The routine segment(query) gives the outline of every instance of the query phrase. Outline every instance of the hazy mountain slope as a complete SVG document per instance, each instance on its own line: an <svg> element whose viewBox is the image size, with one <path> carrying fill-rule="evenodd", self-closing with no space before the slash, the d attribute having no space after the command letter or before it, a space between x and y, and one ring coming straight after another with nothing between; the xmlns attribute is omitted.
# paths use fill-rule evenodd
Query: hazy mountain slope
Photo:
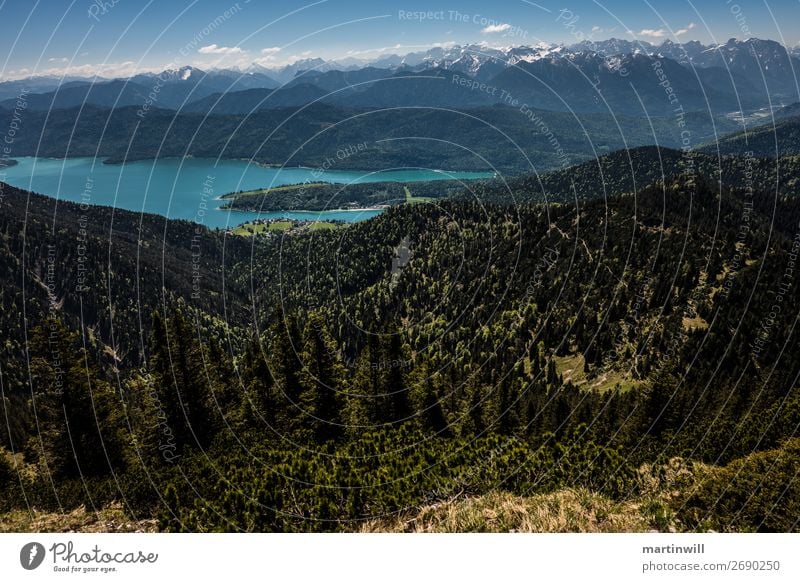
<svg viewBox="0 0 800 582"><path fill-rule="evenodd" d="M657 143L665 147L680 147L682 128L670 117L653 117L646 126L636 117L593 114L580 115L500 106L466 110L439 108L398 107L380 111L341 108L319 103L298 109L265 109L248 116L188 114L152 109L143 115L134 107L111 111L95 108L52 111L49 115L34 111L24 113L22 122L26 130L17 134L11 155L38 155L54 157L107 156L114 161L190 155L197 157L244 158L266 163L317 167L336 156L336 169L382 169L394 167L425 167L434 169L527 172L559 168L623 148ZM692 139L701 142L726 129L731 131L741 127L734 121L698 114L686 114L686 127L691 127ZM338 159L337 152L357 144L367 144L364 151ZM0 125L12 123L13 111L0 112ZM430 82L447 83L444 79Z"/></svg>
<svg viewBox="0 0 800 582"><path fill-rule="evenodd" d="M263 89L259 88L233 92L217 93L193 102L182 108L181 112L194 113L201 113L209 115L245 115L263 109L288 108L295 108L311 103L324 97L327 93L311 84L298 84L290 87L286 86L279 89Z"/></svg>
<svg viewBox="0 0 800 582"><path fill-rule="evenodd" d="M707 152L714 152L718 148L721 153L726 154L745 155L748 151L753 155L763 157L795 156L800 154L800 116L778 119L774 124L769 122L745 132L738 132L721 138L717 141L706 145L703 149Z"/></svg>

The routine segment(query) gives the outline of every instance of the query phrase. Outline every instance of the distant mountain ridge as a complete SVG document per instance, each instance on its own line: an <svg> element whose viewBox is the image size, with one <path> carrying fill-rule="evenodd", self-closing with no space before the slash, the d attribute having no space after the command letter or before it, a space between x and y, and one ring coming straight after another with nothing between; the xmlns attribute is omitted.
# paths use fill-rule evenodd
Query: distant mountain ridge
<svg viewBox="0 0 800 582"><path fill-rule="evenodd" d="M677 43L666 39L661 45L613 38L567 45L514 46L500 49L481 44L433 48L404 55L382 55L373 59L325 60L313 57L271 70L257 64L241 69L203 70L187 67L113 80L74 79L59 86L56 79L36 79L0 83L0 107L9 108L25 83L29 83L32 109L66 108L86 104L105 107L149 104L155 107L210 112L206 99L213 95L226 94L214 111L244 113L252 102L257 107L296 106L322 99L333 105L372 108L403 106L477 107L515 100L528 108L589 112L609 111L627 115L670 115L678 105L688 111L740 112L778 107L800 101L800 53L797 47L790 49L774 41L757 39L735 40L709 47L696 41ZM292 93L277 93L270 99L253 101L253 90L274 90L282 86Z"/></svg>

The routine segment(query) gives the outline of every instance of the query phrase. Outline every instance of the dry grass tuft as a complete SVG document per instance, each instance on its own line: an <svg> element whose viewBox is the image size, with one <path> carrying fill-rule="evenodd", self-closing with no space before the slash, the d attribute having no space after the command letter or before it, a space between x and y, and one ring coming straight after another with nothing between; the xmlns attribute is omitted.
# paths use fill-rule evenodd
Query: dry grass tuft
<svg viewBox="0 0 800 582"><path fill-rule="evenodd" d="M96 512L92 511L87 511L85 507L80 507L68 513L63 514L48 512L17 510L0 515L0 533L46 533L130 533L153 532L157 531L157 520L153 519L135 521L126 515L120 504L113 504Z"/></svg>
<svg viewBox="0 0 800 582"><path fill-rule="evenodd" d="M433 532L445 533L460 532L520 532L525 533L554 532L639 532L652 530L655 526L642 510L638 502L617 503L605 497L580 489L566 489L557 492L523 497L503 492L495 492L482 496L444 502L422 508L415 514L406 514L394 519L369 522L363 526L362 532L410 532L414 533Z"/></svg>

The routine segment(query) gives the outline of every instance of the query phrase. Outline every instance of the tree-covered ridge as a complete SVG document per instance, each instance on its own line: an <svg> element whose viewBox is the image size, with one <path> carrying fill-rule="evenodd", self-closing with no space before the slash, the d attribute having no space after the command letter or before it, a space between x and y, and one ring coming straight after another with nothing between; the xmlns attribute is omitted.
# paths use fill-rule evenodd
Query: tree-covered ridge
<svg viewBox="0 0 800 582"><path fill-rule="evenodd" d="M134 213L106 207L84 205L52 199L2 184L0 203L0 228L4 234L3 251L0 258L4 265L4 317L10 319L6 332L11 341L24 337L23 309L31 327L52 311L58 312L68 326L77 328L80 323L116 350L118 358L138 362L138 329L144 307L148 320L154 308L182 298L204 313L221 314L224 308L222 264L224 256L232 262L245 260L250 250L247 244L188 221L171 221L160 216ZM124 348L120 351L110 343L113 325L117 343ZM234 311L229 314L229 321L240 321L241 316ZM225 291L234 295L242 290L229 287Z"/></svg>
<svg viewBox="0 0 800 582"><path fill-rule="evenodd" d="M753 155L763 157L800 156L800 116L794 115L789 117L779 116L760 126L737 132L717 139L705 146L704 150L711 153L716 152L732 155L744 155L749 152Z"/></svg>
<svg viewBox="0 0 800 582"><path fill-rule="evenodd" d="M723 155L715 151L684 151L652 146L638 148L625 149L561 170L478 182L468 191L463 191L456 196L469 199L475 198L488 202L511 204L527 202L560 202L573 203L578 200L587 200L635 193L658 181L669 180L680 175L695 175L728 188L748 189L752 191L775 193L782 196L797 194L800 175L800 159L794 154L777 159L751 152L742 152L738 155Z"/></svg>
<svg viewBox="0 0 800 582"><path fill-rule="evenodd" d="M224 207L238 210L267 211L304 210L328 210L352 207L363 208L402 203L405 199L404 185L397 182L335 184L320 182L310 182L250 191L231 193L222 197L227 200ZM440 191L435 185L430 185L429 189Z"/></svg>
<svg viewBox="0 0 800 582"><path fill-rule="evenodd" d="M733 462L755 451L781 450L751 459L758 469L730 482L739 504L716 514L712 500L720 482L699 481L696 496L659 504L680 516L681 527L782 530L798 526L776 517L777 509L797 502L788 465L770 460L796 457L796 446L785 443L800 421L793 355L799 348L790 317L772 316L778 295L787 307L798 294L797 279L785 276L797 253L800 204L794 197L772 196L763 184L732 189L701 177L683 175L637 189L636 194L566 203L513 205L457 200L393 207L378 218L341 229L248 239L203 230L206 286L198 301L191 286L191 225L144 216L143 236L123 225L138 225L138 215L116 211L123 230L109 245L101 233L110 230L111 211L58 204L30 196L40 214L25 218L22 192L6 190L4 298L19 306L46 269L46 258L25 236L47 236L55 209L60 242L78 234L71 220L84 211L95 226L95 269L110 262L126 283L108 291L114 315L130 323L114 350L143 357L110 359L97 341L109 345L107 328L80 326L79 310L43 303L35 320L4 309L5 335L26 357L9 357L2 373L19 382L5 406L23 421L3 441L26 470L20 480L8 460L1 468L3 508L32 506L58 509L120 501L134 517L158 516L163 529L197 531L353 530L365 523L438 500L501 490L523 495L577 486L619 501L642 493L642 466L658 467L674 455L714 464ZM145 302L114 311L136 288L136 253L146 243L158 246L143 254L140 268L157 268L155 282L139 282ZM751 499L742 492L761 475L764 495ZM87 425L86 392L98 395ZM69 306L67 286L59 287L57 305ZM71 454L72 437L85 444L86 454ZM65 427L77 422L83 429L70 437Z"/></svg>
<svg viewBox="0 0 800 582"><path fill-rule="evenodd" d="M190 305L206 327L218 333L242 322L241 299L229 302L225 311L225 295L245 297L230 281L224 288L221 266L224 257L236 262L245 258L250 248L235 237L230 240L186 221L169 221L156 215L140 215L106 207L88 206L60 201L0 184L0 230L3 234L0 261L3 277L0 295L2 299L3 389L5 397L17 403L23 402L33 386L27 362L34 356L30 346L35 344L33 331L53 320L69 330L81 332L80 347L94 358L106 378L115 380L145 361L151 314L155 309L169 309L179 299ZM33 429L33 412L26 403L10 415L11 433L20 433ZM3 430L0 442L8 444L9 435ZM70 350L77 346L73 337ZM48 345L43 339L37 345Z"/></svg>
<svg viewBox="0 0 800 582"><path fill-rule="evenodd" d="M301 210L322 210L352 206L398 205L406 201L405 187L415 196L433 199L454 198L500 204L514 204L542 202L573 203L578 200L600 199L635 193L658 181L668 180L681 175L698 175L729 188L770 191L785 196L796 194L800 183L800 157L786 156L777 159L755 155L751 152L741 155L725 155L645 146L637 148L621 150L564 169L467 181L447 180L415 183L404 186L396 183L356 184L343 185L310 183L259 191L229 194L230 207L242 210L264 211L292 209Z"/></svg>
<svg viewBox="0 0 800 582"><path fill-rule="evenodd" d="M274 272L281 282L279 295L271 284L256 287L262 321L269 319L278 300L288 310L323 311L341 343L345 359L359 357L364 330L384 329L402 322L409 359L418 356L445 377L472 390L492 390L502 378L512 398L538 376L546 383L559 383L555 373L572 364L570 376L581 376L581 387L615 388L635 388L652 384L665 371L662 360L665 350L677 351L672 364L679 366L706 329L716 345L736 350L728 368L715 376L735 378L749 360L748 336L763 313L754 308L742 314L739 294L752 292L751 280L760 272L764 293L780 281L780 251L786 252L797 223L796 202L781 202L781 221L769 226L773 201L762 199L749 206L749 194L726 191L719 199L707 185L692 186L685 180L646 189L638 196L574 206L481 207L476 204L451 203L392 209L385 218L350 227L346 232L287 240L279 247L266 244L256 262L259 274L293 256L305 257L305 268ZM409 239L413 258L398 276L390 274L393 249L404 237ZM732 335L723 322L735 331L742 316L753 324ZM444 418L460 418L457 408L444 408ZM766 237L772 228L773 239L766 257ZM741 226L748 227L744 242L737 234ZM726 226L716 232L719 214ZM747 243L746 255L738 248ZM335 244L325 237L339 237Z"/></svg>

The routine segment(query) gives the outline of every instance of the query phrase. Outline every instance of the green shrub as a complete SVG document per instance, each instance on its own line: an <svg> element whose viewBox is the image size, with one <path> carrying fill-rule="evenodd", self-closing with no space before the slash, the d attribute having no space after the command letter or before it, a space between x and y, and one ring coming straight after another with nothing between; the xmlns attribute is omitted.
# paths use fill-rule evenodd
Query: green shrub
<svg viewBox="0 0 800 582"><path fill-rule="evenodd" d="M682 521L691 529L726 531L788 532L798 530L800 514L800 438L786 440L780 448L751 454L735 461L724 467L715 469L681 500L679 510Z"/></svg>

